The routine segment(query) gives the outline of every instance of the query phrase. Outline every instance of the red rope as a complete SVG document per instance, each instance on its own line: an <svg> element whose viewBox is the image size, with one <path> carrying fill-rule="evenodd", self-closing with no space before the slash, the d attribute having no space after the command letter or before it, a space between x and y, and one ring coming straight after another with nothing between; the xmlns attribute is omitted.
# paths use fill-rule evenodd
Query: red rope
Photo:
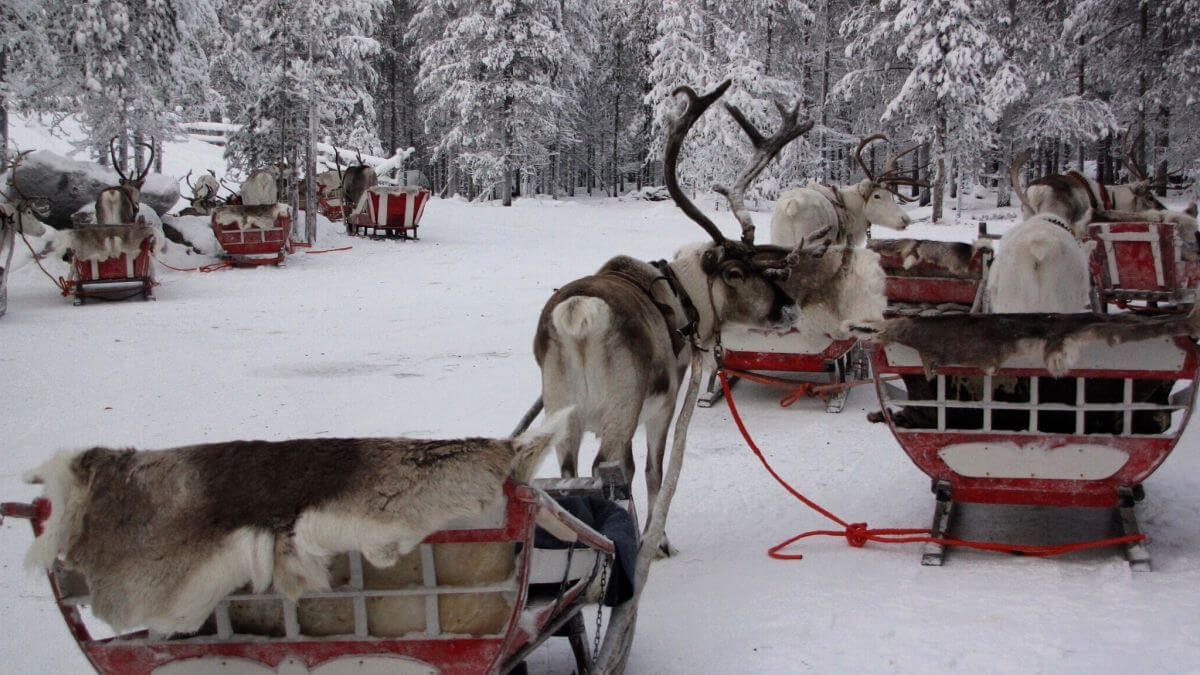
<svg viewBox="0 0 1200 675"><path fill-rule="evenodd" d="M842 390L866 384L872 384L874 380L852 380L843 382L827 383L811 382L772 376L762 375L757 373L725 368L724 372L735 377L777 388L783 389L789 392L778 401L781 407L788 408L798 400L802 398L818 396L823 399ZM900 375L885 379L899 379Z"/></svg>
<svg viewBox="0 0 1200 675"><path fill-rule="evenodd" d="M207 273L230 267L232 267L232 262L225 260L220 261L216 263L201 266L188 268L181 268L175 267L164 262L156 257L155 259L158 263L171 270L182 272L190 272L197 271L203 273Z"/></svg>
<svg viewBox="0 0 1200 675"><path fill-rule="evenodd" d="M771 476L795 498L843 528L843 530L813 530L796 535L768 549L768 556L777 559L802 559L802 554L781 553L782 549L801 539L816 536L833 536L844 537L849 545L862 548L867 542L884 543L934 543L946 546L955 546L992 551L1014 553L1038 557L1055 556L1077 551L1136 542L1147 538L1143 533L1061 545L1020 545L948 538L932 537L928 529L918 528L868 528L867 523L848 523L799 492L783 479L773 468L750 436L736 408L725 370L719 370L718 374L729 410L746 443Z"/></svg>
<svg viewBox="0 0 1200 675"><path fill-rule="evenodd" d="M18 230L22 239L29 250L32 258L38 267L55 285L60 291L63 297L69 297L72 293L75 282L60 276L57 279L46 270L40 261L40 257L34 250L25 235L23 231Z"/></svg>
<svg viewBox="0 0 1200 675"><path fill-rule="evenodd" d="M353 246L346 246L344 247L336 248L320 250L310 250L304 252L307 254L320 254L332 252L338 252L352 250Z"/></svg>

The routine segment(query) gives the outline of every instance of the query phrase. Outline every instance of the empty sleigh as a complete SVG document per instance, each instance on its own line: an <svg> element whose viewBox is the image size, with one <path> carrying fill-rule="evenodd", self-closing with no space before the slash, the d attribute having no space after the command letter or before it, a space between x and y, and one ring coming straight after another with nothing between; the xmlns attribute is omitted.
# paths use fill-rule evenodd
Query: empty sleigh
<svg viewBox="0 0 1200 675"><path fill-rule="evenodd" d="M234 266L282 265L291 249L290 238L292 225L290 212L286 204L266 204L262 205L228 205L214 208L211 218L211 229L222 250L221 258Z"/></svg>
<svg viewBox="0 0 1200 675"><path fill-rule="evenodd" d="M348 234L379 238L418 239L417 232L426 205L431 195L430 190L416 186L395 186L375 185L364 191L351 213L346 219Z"/></svg>

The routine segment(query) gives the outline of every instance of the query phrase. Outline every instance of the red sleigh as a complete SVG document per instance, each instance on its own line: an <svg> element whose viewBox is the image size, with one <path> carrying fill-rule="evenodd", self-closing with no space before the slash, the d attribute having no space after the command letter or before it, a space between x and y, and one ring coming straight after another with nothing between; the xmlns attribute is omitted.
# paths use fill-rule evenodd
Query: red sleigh
<svg viewBox="0 0 1200 675"><path fill-rule="evenodd" d="M431 193L428 189L415 186L387 186L377 185L365 190L355 206L354 211L346 220L348 233L379 238L418 239L417 232L422 215Z"/></svg>

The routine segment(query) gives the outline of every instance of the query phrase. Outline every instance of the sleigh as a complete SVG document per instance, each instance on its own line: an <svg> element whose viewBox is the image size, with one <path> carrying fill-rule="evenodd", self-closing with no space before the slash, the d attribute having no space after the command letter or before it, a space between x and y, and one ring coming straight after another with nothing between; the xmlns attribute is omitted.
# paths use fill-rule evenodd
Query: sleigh
<svg viewBox="0 0 1200 675"><path fill-rule="evenodd" d="M88 299L121 300L140 296L144 299L153 299L154 282L151 264L155 239L153 228L141 223L124 225L88 226L71 231L70 235L73 258L71 277L75 305L85 304Z"/></svg>
<svg viewBox="0 0 1200 675"><path fill-rule="evenodd" d="M1012 357L993 373L977 367L950 364L937 367L933 379L928 379L919 352L903 344L871 345L871 365L884 419L909 458L931 478L936 499L933 536L947 536L956 502L1114 508L1126 535L1140 532L1133 507L1144 495L1142 484L1170 454L1187 424L1194 404L1198 349L1188 337L1161 337L1111 346L1102 341L1086 342L1073 368L1060 377L1053 377L1040 358ZM1143 543L1128 543L1125 553L1135 569L1149 569L1150 557ZM927 543L922 562L928 565L942 565L944 547Z"/></svg>
<svg viewBox="0 0 1200 675"><path fill-rule="evenodd" d="M802 397L819 397L824 401L827 412L836 413L843 409L848 392L848 385L867 376L865 355L857 347L854 339L834 339L825 334L794 327L784 331L737 326L722 329L717 371L723 369L731 375L730 384L746 379L786 389L788 393L779 402L786 407ZM723 395L715 370L710 376L706 391L698 399L699 407L710 407ZM786 378L765 373L788 373Z"/></svg>
<svg viewBox="0 0 1200 675"><path fill-rule="evenodd" d="M880 263L886 275L885 292L888 302L888 314L893 316L917 314L930 311L977 311L982 301L986 277L992 258L991 247L926 240L871 240L867 245L880 255Z"/></svg>
<svg viewBox="0 0 1200 675"><path fill-rule="evenodd" d="M591 672L592 657L582 615L589 588L598 585L601 596L613 577L614 543L561 507L553 497L576 496L610 499L625 510L633 511L627 484L619 469L602 472L607 478L545 479L530 485L506 482L503 502L489 513L431 535L393 567L374 568L357 552L334 556L330 564L332 589L303 595L296 604L275 593L234 592L219 603L203 627L193 635L165 636L142 631L104 638L96 636L87 607L90 593L81 577L57 563L49 576L51 591L75 641L97 672L129 675L210 672L264 673L496 673L517 669L532 651L553 635L568 637L579 673ZM40 498L31 504L4 503L1 515L31 519L36 536L49 516L49 502Z"/></svg>
<svg viewBox="0 0 1200 675"><path fill-rule="evenodd" d="M418 239L417 232L422 215L431 193L428 189L415 186L390 186L376 185L366 189L355 206L353 213L346 218L348 234L379 238Z"/></svg>
<svg viewBox="0 0 1200 675"><path fill-rule="evenodd" d="M1195 304L1195 285L1200 282L1200 263L1195 260L1195 251L1180 238L1178 227L1171 223L1133 222L1098 223L1089 224L1088 236L1096 242L1091 261L1094 284L1100 306L1106 310L1110 304L1120 308L1142 309L1151 308L1187 308Z"/></svg>
<svg viewBox="0 0 1200 675"><path fill-rule="evenodd" d="M212 230L222 250L221 257L234 266L282 265L290 250L291 216L287 206L283 204L261 205L228 205L215 208L211 218Z"/></svg>

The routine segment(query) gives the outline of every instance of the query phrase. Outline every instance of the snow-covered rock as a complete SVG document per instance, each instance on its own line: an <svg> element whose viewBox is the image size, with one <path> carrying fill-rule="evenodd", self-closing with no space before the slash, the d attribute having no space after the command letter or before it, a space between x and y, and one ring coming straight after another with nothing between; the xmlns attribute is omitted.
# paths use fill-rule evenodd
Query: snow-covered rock
<svg viewBox="0 0 1200 675"><path fill-rule="evenodd" d="M50 211L44 222L56 227L71 227L73 215L86 205L93 205L99 191L118 184L119 176L114 170L89 162L76 161L45 150L40 150L32 153L25 159L15 177L17 189L31 197L44 197L48 200ZM158 174L149 174L142 189L140 200L143 207L148 206L157 213L166 213L179 199L178 179Z"/></svg>

